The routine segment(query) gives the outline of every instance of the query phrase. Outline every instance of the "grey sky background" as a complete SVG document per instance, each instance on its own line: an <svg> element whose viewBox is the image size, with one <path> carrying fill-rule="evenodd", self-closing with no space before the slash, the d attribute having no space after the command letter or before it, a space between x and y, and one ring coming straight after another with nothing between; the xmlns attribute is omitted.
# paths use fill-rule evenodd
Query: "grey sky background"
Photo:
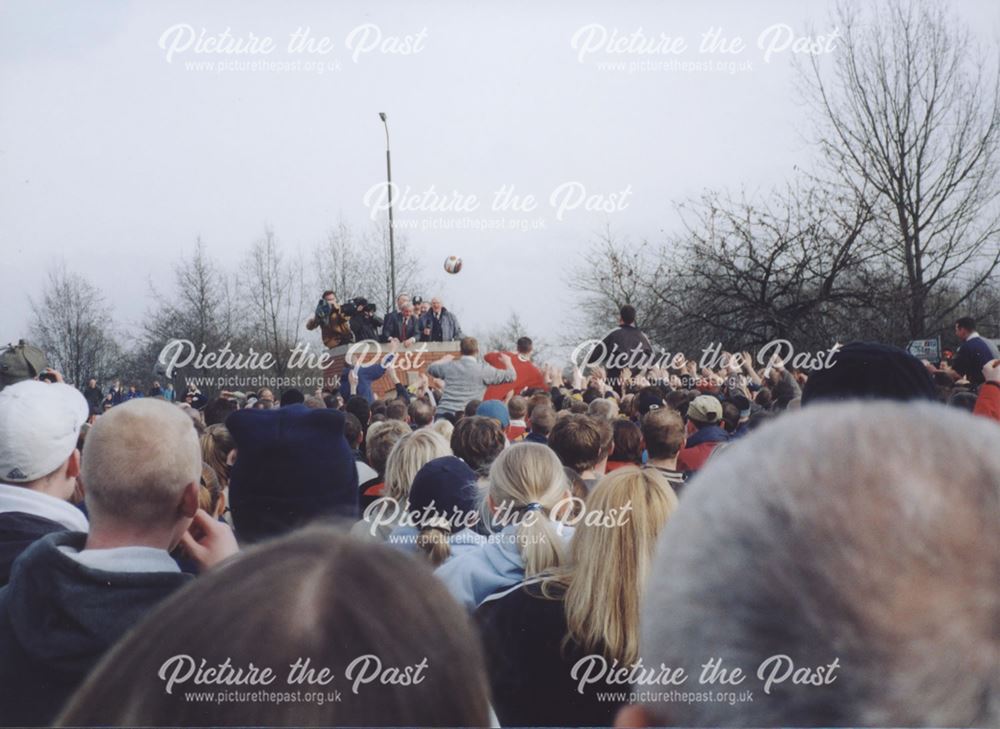
<svg viewBox="0 0 1000 729"><path fill-rule="evenodd" d="M4 276L0 291L0 342L26 335L31 312L27 298L41 290L47 267L59 260L101 285L123 325L135 326L149 306L148 281L167 291L174 259L202 237L213 257L232 265L270 225L288 254L307 257L340 218L359 230L369 223L364 193L384 180L384 136L376 112L389 113L395 183L419 195L429 188L479 197L479 211L456 214L397 213L400 221L513 218L544 222L540 230L401 230L425 265L423 277L474 334L502 324L513 308L536 337L558 339L575 304L566 282L591 240L607 223L624 240L658 239L679 226L671 203L712 187L768 190L814 156L806 141L811 121L796 97L791 52L779 52L766 64L756 41L764 28L783 22L800 35L833 31L826 2L710 3L434 3L276 3L4 2L0 5L0 249ZM629 34L684 36L690 49L679 56L592 53L581 62L570 41L581 27L594 23ZM158 41L177 23L241 38L270 36L277 49L267 56L178 52L169 63ZM557 221L548 197L561 183L581 183L590 196L632 191L623 209L608 213L575 209ZM383 37L425 35L420 52L406 55L370 51L354 60L345 39L363 24L375 24ZM999 35L1000 7L991 1L952 3L955 13L988 42ZM599 64L708 60L750 64L738 72L655 70L631 73ZM235 61L339 63L339 70L198 70L188 64ZM713 26L746 40L746 51L730 56L697 53L700 35ZM540 201L534 213L490 211L491 194L505 184ZM288 36L307 25L313 37L331 37L333 53L288 55ZM450 253L465 259L462 273L448 277L441 264Z"/></svg>

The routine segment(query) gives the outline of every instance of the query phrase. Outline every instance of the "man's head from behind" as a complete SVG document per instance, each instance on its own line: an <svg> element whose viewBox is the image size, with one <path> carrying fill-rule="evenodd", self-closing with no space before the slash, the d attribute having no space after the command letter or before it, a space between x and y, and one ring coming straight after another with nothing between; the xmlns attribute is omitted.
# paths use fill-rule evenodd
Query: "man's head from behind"
<svg viewBox="0 0 1000 729"><path fill-rule="evenodd" d="M620 308L620 321L622 325L630 326L635 324L636 317L636 310L634 306L629 304L626 304Z"/></svg>
<svg viewBox="0 0 1000 729"><path fill-rule="evenodd" d="M643 439L650 458L656 460L675 458L683 447L686 440L686 432L685 425L681 416L678 412L670 408L661 408L651 411L643 417L641 427Z"/></svg>
<svg viewBox="0 0 1000 729"><path fill-rule="evenodd" d="M92 535L143 535L163 541L166 548L173 548L188 526L197 508L202 460L198 437L190 417L175 406L156 399L136 399L116 406L98 419L88 433L84 450L81 478L92 526Z"/></svg>
<svg viewBox="0 0 1000 729"><path fill-rule="evenodd" d="M479 347L477 339L471 336L469 337L463 337L460 341L460 353L464 356L476 356L479 351Z"/></svg>
<svg viewBox="0 0 1000 729"><path fill-rule="evenodd" d="M24 380L3 389L0 393L0 482L21 486L67 501L74 492L80 464L80 453L76 450L81 427L87 421L89 408L81 393L74 388L61 383L47 383L36 380Z"/></svg>
<svg viewBox="0 0 1000 729"><path fill-rule="evenodd" d="M556 414L554 408L548 403L535 405L531 412L530 427L530 431L538 435L547 436L550 432L556 421Z"/></svg>
<svg viewBox="0 0 1000 729"><path fill-rule="evenodd" d="M571 414L557 420L548 437L548 444L556 453L563 465L571 468L581 474L606 460L610 452L613 439L613 431L608 421L581 414Z"/></svg>
<svg viewBox="0 0 1000 729"><path fill-rule="evenodd" d="M996 446L1000 431L994 423L937 405L853 402L812 407L784 417L739 441L707 465L686 490L684 505L663 530L643 604L640 654L645 666L683 667L695 683L705 661L719 656L728 668L742 668L754 702L654 703L626 709L618 716L619 725L874 726L994 726L1000 718L1000 639L995 628L1000 609L1000 450ZM792 680L794 669L805 669L818 686Z"/></svg>
<svg viewBox="0 0 1000 729"><path fill-rule="evenodd" d="M708 426L721 424L723 417L723 410L721 402L716 397L709 395L698 395L689 405L687 411L687 417L694 424L695 428L702 428Z"/></svg>

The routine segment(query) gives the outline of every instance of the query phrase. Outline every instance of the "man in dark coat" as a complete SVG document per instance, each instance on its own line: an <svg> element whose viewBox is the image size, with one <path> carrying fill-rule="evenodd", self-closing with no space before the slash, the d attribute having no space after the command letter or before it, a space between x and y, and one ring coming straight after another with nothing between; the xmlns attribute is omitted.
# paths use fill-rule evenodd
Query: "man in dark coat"
<svg viewBox="0 0 1000 729"><path fill-rule="evenodd" d="M620 312L619 327L605 336L600 345L593 349L586 364L599 364L605 367L608 383L620 392L623 384L620 380L621 370L628 368L635 372L647 365L652 354L652 346L648 338L636 325L636 308L628 304L621 307Z"/></svg>
<svg viewBox="0 0 1000 729"><path fill-rule="evenodd" d="M381 342L387 342L393 339L399 340L404 347L409 347L420 338L420 325L419 318L415 313L407 295L401 294L397 299L398 311L389 313L385 318L381 338Z"/></svg>
<svg viewBox="0 0 1000 729"><path fill-rule="evenodd" d="M984 366L989 362L1000 357L996 345L992 342L980 336L976 329L976 321L971 317L961 317L955 324L955 333L963 342L952 362L950 369L944 369L957 379L964 376L971 384L976 385L982 384L984 380L982 372Z"/></svg>
<svg viewBox="0 0 1000 729"><path fill-rule="evenodd" d="M126 402L98 418L86 439L82 470L91 522L90 532L64 531L47 535L28 548L14 563L9 584L0 593L0 724L16 726L49 726L104 653L161 601L189 580L169 554L182 542L187 556L202 570L235 553L237 545L228 527L198 510L199 484L202 466L198 439L190 418L179 409L158 399L144 398ZM187 531L195 520L197 540Z"/></svg>
<svg viewBox="0 0 1000 729"><path fill-rule="evenodd" d="M430 309L420 317L421 341L438 342L456 341L462 338L462 330L455 315L444 307L440 298L434 297L431 301Z"/></svg>

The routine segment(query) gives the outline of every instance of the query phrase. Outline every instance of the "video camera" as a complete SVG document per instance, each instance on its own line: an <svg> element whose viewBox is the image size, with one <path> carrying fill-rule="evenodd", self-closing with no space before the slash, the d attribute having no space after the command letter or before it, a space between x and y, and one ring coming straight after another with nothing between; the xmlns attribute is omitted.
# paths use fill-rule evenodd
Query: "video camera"
<svg viewBox="0 0 1000 729"><path fill-rule="evenodd" d="M365 297L356 297L344 303L341 307L343 314L349 317L362 313L369 313L374 314L377 308L375 303L369 303Z"/></svg>

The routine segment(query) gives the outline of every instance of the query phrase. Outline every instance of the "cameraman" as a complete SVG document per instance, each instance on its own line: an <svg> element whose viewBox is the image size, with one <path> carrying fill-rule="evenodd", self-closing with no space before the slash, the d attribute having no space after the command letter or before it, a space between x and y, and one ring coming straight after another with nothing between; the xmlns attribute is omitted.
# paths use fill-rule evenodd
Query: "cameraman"
<svg viewBox="0 0 1000 729"><path fill-rule="evenodd" d="M326 347L332 348L353 342L353 333L348 318L338 305L334 291L326 290L323 294L314 314L306 323L306 327L309 331L320 327L323 342Z"/></svg>
<svg viewBox="0 0 1000 729"><path fill-rule="evenodd" d="M375 303L370 303L363 297L356 297L343 306L343 312L350 317L350 327L353 334L354 341L378 340L380 330L382 326L382 320L375 315L377 307Z"/></svg>

